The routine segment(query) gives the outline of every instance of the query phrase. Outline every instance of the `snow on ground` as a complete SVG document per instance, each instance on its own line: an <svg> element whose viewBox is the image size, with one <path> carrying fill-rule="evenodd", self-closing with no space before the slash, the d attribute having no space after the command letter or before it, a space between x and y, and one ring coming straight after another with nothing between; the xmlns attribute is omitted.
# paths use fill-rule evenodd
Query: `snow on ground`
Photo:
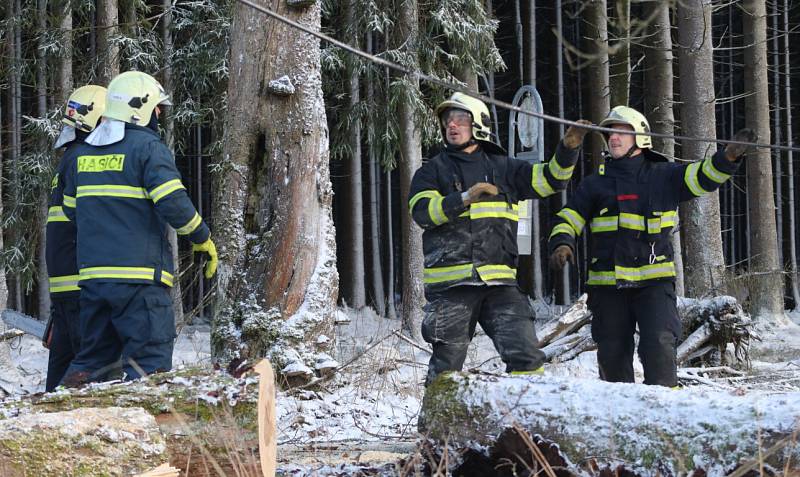
<svg viewBox="0 0 800 477"><path fill-rule="evenodd" d="M419 347L411 344L399 334L400 321L379 318L370 310L359 312L344 310L339 313L333 356L342 366L335 378L318 388L280 392L277 401L279 463L291 475L311 475L314 469L348 463L375 464L395 461L413 451L418 436L416 426L429 354L427 346ZM754 343L751 352L754 358L751 376L733 377L724 386L739 392L800 390L800 312L787 313L782 326L762 326L758 329L763 341ZM43 390L48 353L38 340L27 335L10 342L15 370L0 370L0 381L6 388L10 381L20 395ZM173 365L210 363L209 326L193 326L182 330L176 342ZM469 352L465 368L501 373L503 366L491 342L479 329ZM546 375L597 380L596 353L590 352L564 363L546 365ZM537 326L563 311L560 307L537 303ZM642 382L641 365L636 362L637 382Z"/></svg>

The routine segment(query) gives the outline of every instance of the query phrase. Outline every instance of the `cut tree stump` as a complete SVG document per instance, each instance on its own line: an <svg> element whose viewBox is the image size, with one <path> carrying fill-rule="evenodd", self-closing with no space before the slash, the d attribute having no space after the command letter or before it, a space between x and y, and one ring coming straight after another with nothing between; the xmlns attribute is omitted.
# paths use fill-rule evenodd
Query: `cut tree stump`
<svg viewBox="0 0 800 477"><path fill-rule="evenodd" d="M446 373L438 378L426 391L423 407L424 425L429 437L463 451L485 452L503 432L513 428L520 429L547 445L554 444L569 467L576 471L589 470L585 466L591 460L594 465L616 467L621 464L639 475L678 475L701 469L709 475L723 475L763 455L764 463L778 469L800 467L800 446L796 437L800 426L800 393L737 395L733 392L693 388L674 390L662 387L543 376L501 376L480 374Z"/></svg>

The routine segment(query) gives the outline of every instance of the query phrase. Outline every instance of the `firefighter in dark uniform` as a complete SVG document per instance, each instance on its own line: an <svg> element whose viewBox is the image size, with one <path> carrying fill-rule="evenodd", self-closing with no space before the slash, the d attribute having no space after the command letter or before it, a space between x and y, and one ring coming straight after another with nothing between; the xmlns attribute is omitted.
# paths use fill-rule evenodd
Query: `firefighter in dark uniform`
<svg viewBox="0 0 800 477"><path fill-rule="evenodd" d="M77 251L81 292L81 351L74 359L63 381L68 386L105 379L109 370L120 358L125 379L137 379L142 371L147 374L170 369L175 333L174 317L169 289L175 280L168 230L169 225L193 243L193 250L209 254L204 275L209 278L216 272L217 256L208 228L195 209L182 183L171 153L159 136L157 117L160 111L159 105L170 105L168 97L159 83L151 76L141 72L130 71L119 75L109 83L104 120L75 152L74 166L64 175L64 212L77 226Z"/></svg>
<svg viewBox="0 0 800 477"><path fill-rule="evenodd" d="M425 385L442 372L462 369L469 345L478 323L492 340L508 372L540 372L545 358L539 349L534 327L534 315L527 296L520 291L516 280L518 204L519 200L543 198L565 188L572 174L585 129L571 127L551 162L532 164L507 157L504 151L490 140L490 120L488 108L481 101L461 93L455 93L436 108L446 146L444 150L427 162L415 173L410 187L409 208L415 222L423 228L424 284L427 302L422 329L423 338L433 346Z"/></svg>
<svg viewBox="0 0 800 477"><path fill-rule="evenodd" d="M105 108L106 88L94 85L87 85L75 90L68 100L62 122L62 129L53 149L66 148L52 181L46 226L46 263L48 272L51 303L51 313L44 339L49 350L48 365L45 388L47 392L53 391L63 377L68 367L80 348L79 321L79 300L78 273L76 253L76 225L65 216L63 209L63 171L74 165L73 149L83 142L96 126Z"/></svg>
<svg viewBox="0 0 800 477"><path fill-rule="evenodd" d="M590 263L588 269L588 306L593 315L592 334L598 346L597 356L600 378L612 382L634 382L633 359L635 329L639 329L638 353L644 369L644 383L672 387L677 385L676 345L682 331L677 309L674 280L676 274L670 237L676 224L678 204L714 191L737 170L745 147L732 145L700 161L686 164L671 163L663 156L653 151L651 136L619 133L604 136L611 160L581 182L564 208L559 212L549 239L552 269L560 269L569 261L573 262L577 238L587 226L590 233ZM640 133L650 132L649 123L640 112L625 106L616 106L599 126ZM736 140L755 141L752 130L743 130L736 134Z"/></svg>

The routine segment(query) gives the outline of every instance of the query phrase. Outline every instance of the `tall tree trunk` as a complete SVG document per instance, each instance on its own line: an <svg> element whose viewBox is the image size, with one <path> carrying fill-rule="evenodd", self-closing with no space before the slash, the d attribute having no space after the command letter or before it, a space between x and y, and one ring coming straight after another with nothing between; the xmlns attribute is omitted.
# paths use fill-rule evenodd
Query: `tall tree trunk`
<svg viewBox="0 0 800 477"><path fill-rule="evenodd" d="M306 356L320 334L331 336L338 288L335 253L335 234L331 216L332 191L329 174L328 133L321 87L319 42L314 37L254 12L247 5L236 5L232 23L227 119L223 137L223 153L218 166L214 207L214 236L220 252L217 312L213 324L212 351L218 360L234 358L253 358L270 355L279 368L291 360L290 354ZM320 4L291 8L283 0L272 0L266 5L269 9L316 30L320 28Z"/></svg>
<svg viewBox="0 0 800 477"><path fill-rule="evenodd" d="M8 287L6 277L6 269L4 264L0 262L0 313L7 308L8 300ZM7 181L4 172L4 149L2 141L2 134L0 134L0 221L4 220L3 207L3 184ZM0 229L0 251L4 250L4 242L3 231ZM0 125L2 122L2 94L0 94Z"/></svg>
<svg viewBox="0 0 800 477"><path fill-rule="evenodd" d="M673 89L674 78L670 15L668 2L652 2L644 4L644 17L653 19L648 32L649 43L647 52L646 85L645 91L647 96L648 111L646 115L654 132L665 134L674 134ZM681 250L680 228L676 226L672 235L672 243L675 254L674 261L677 275L676 280L676 293L680 296L684 295L683 263ZM652 138L654 149L663 153L670 161L674 161L674 154L675 144L673 139Z"/></svg>
<svg viewBox="0 0 800 477"><path fill-rule="evenodd" d="M388 319L397 319L397 313L395 303L395 288L396 278L394 254L394 237L392 195L392 172L387 169L385 173L385 182L386 196L385 200L386 208L386 232L387 242L386 246L387 254L387 270L386 274L387 278L386 285L387 307L386 315Z"/></svg>
<svg viewBox="0 0 800 477"><path fill-rule="evenodd" d="M677 22L679 37L679 64L680 74L681 126L683 135L716 138L715 99L712 53L711 16L711 0L684 0L677 3ZM719 198L715 192L682 204L680 208L680 220L683 232L685 285L687 296L700 297L726 290L725 264L722 251ZM681 145L681 157L688 160L701 160L716 150L716 144L688 140Z"/></svg>
<svg viewBox="0 0 800 477"><path fill-rule="evenodd" d="M20 0L9 0L7 5L6 16L8 27L7 45L8 49L9 75L8 101L9 105L9 123L8 127L10 139L10 154L8 166L8 178L9 192L8 197L11 201L12 214L17 213L20 204L19 183L19 171L18 166L21 153L21 135L20 131L21 103L21 34L19 25L21 8ZM11 262L8 270L11 280L10 286L11 302L14 308L24 313L24 306L22 290L22 278L18 271L14 271L15 263ZM4 245L15 248L19 247L21 238L19 232L20 226L16 224L9 227L8 242ZM18 216L15 220L19 220Z"/></svg>
<svg viewBox="0 0 800 477"><path fill-rule="evenodd" d="M614 8L615 14L612 23L616 41L612 48L613 52L610 56L610 92L612 105L629 105L630 75L630 48L631 40L630 36L631 0L616 0Z"/></svg>
<svg viewBox="0 0 800 477"><path fill-rule="evenodd" d="M795 215L795 203L793 151L789 150L787 154L788 198L788 206L789 256L789 278L791 285L791 289L796 309L800 309L800 291L798 287L797 264L796 226ZM787 141L789 146L793 146L793 132L791 88L792 77L791 73L789 23L789 7L788 0L784 0L783 8L784 64L783 65L785 77L784 92L784 102L786 106L786 121Z"/></svg>
<svg viewBox="0 0 800 477"><path fill-rule="evenodd" d="M71 0L61 0L55 8L58 13L62 15L58 20L58 33L60 37L61 48L58 53L58 61L56 91L56 102L60 107L65 104L73 88L72 60L73 44L72 27L73 29Z"/></svg>
<svg viewBox="0 0 800 477"><path fill-rule="evenodd" d="M105 85L109 83L112 78L119 74L119 64L120 62L118 45L114 39L118 34L119 29L118 20L118 0L98 0L97 5L97 50L101 55L100 59L101 63L98 70L98 76L96 80L99 84Z"/></svg>
<svg viewBox="0 0 800 477"><path fill-rule="evenodd" d="M773 63L771 69L773 85L773 91L771 112L772 116L772 129L774 133L774 141L777 145L782 143L781 90L780 86L781 82L780 75L779 27L780 7L776 0L773 4L771 25L772 31L772 57ZM784 266L783 253L783 213L782 188L782 150L769 151L773 161L774 199L776 207L775 214L776 223L778 264Z"/></svg>
<svg viewBox="0 0 800 477"><path fill-rule="evenodd" d="M609 112L610 106L609 63L608 46L608 31L606 11L606 0L588 0L584 12L586 24L587 51L593 57L587 69L588 81L590 85L589 96L589 107L590 119L594 124L599 124ZM592 163L595 170L603 163L602 153L605 148L605 144L600 134L591 134L591 151Z"/></svg>
<svg viewBox="0 0 800 477"><path fill-rule="evenodd" d="M372 301L379 316L386 316L386 299L383 283L383 271L380 246L382 242L380 234L380 198L379 194L380 188L380 173L381 169L375 148L374 141L376 133L371 123L368 127L367 141L368 147L368 167L369 221L370 225L369 240L371 271L370 291L372 296ZM375 92L374 83L377 79L372 75L368 75L366 80L367 98L368 104L373 105L375 100ZM374 54L372 31L366 34L367 50L370 54ZM391 221L391 215L387 219Z"/></svg>
<svg viewBox="0 0 800 477"><path fill-rule="evenodd" d="M424 302L422 273L424 264L422 250L422 230L412 221L407 200L413 175L421 165L421 135L414 117L414 105L409 101L400 101L398 108L398 119L400 134L400 157L398 161L401 205L400 211L401 219L402 255L402 315L404 332L421 342L421 324L423 316L421 307ZM417 0L399 0L398 7L399 17L397 21L396 41L402 45L412 64L405 65L413 70L418 69L418 41L419 29ZM419 85L417 79L410 77L406 79L414 91L408 94L418 94Z"/></svg>
<svg viewBox="0 0 800 477"><path fill-rule="evenodd" d="M357 310L361 309L366 305L365 294L364 236L362 162L361 133L361 120L355 113L360 101L359 60L353 55L348 55L348 76L349 110L352 121L349 125L348 140L350 153L349 158L349 175L348 179L350 202L350 228L349 232L351 239L344 250L350 267L351 276L345 278L350 285L351 298L350 306ZM360 39L355 0L346 0L346 27L349 31L349 43L355 47L360 49Z"/></svg>
<svg viewBox="0 0 800 477"><path fill-rule="evenodd" d="M172 23L172 0L162 0L162 26L163 56L162 85L170 96L175 94L172 76L173 72L172 66L173 46ZM181 280L176 280L171 291L176 328L182 327L186 320L183 309L182 290ZM173 228L169 228L169 240L172 250L172 254L175 271L175 276L181 276L182 266L180 260L178 238L177 233ZM174 154L174 115L166 114L163 122L165 143ZM130 3L128 21L130 29L136 25L130 23L138 21L133 2ZM203 280L201 273L198 269L198 280Z"/></svg>
<svg viewBox="0 0 800 477"><path fill-rule="evenodd" d="M556 18L557 43L556 60L558 92L558 113L559 117L564 117L565 112L564 101L565 92L564 81L563 58L563 38L564 34L562 18L562 0L557 0L555 12ZM558 304L568 304L570 301L570 267L564 267L559 274L559 286L556 287ZM562 191L558 196L560 200L559 207L563 207L566 203L566 191ZM564 125L559 123L559 137L563 137L564 131Z"/></svg>
<svg viewBox="0 0 800 477"><path fill-rule="evenodd" d="M42 320L47 320L50 314L50 305L49 282L46 261L46 223L48 212L48 194L40 194L36 220L39 225L39 241L37 267L38 285L37 289L38 299L38 317ZM45 44L47 29L47 0L37 0L37 28L39 36L39 42L36 54L37 59L36 68L37 117L44 119L47 115L47 77L46 73L47 63ZM36 146L42 154L48 156L52 161L51 146L46 136L42 135Z"/></svg>
<svg viewBox="0 0 800 477"><path fill-rule="evenodd" d="M772 320L783 313L783 275L778 259L771 154L769 149L759 148L745 159L748 179L751 257L748 283L753 314ZM746 125L757 132L760 142L770 143L769 86L768 79L766 5L764 0L744 0L743 5L743 28L746 48L744 52L744 89L750 94L745 98Z"/></svg>

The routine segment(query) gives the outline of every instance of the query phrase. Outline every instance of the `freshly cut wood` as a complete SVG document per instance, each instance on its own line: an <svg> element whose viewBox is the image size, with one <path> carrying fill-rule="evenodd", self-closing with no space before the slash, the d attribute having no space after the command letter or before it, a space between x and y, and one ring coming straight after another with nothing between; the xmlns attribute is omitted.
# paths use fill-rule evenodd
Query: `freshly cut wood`
<svg viewBox="0 0 800 477"><path fill-rule="evenodd" d="M587 456L594 456L595 465L614 467L620 463L640 475L676 475L702 469L708 475L724 475L760 455L764 455L764 463L780 469L800 466L800 443L795 439L800 419L800 393L738 395L734 392L694 388L676 390L660 387L548 376L505 376L449 373L440 377L427 389L423 405L423 422L430 437L458 449L484 453L504 430L516 427L547 443L556 444L564 460L578 472L587 462ZM769 455L760 451L779 446Z"/></svg>
<svg viewBox="0 0 800 477"><path fill-rule="evenodd" d="M258 412L259 453L262 473L264 477L274 477L276 470L277 447L275 401L276 392L274 371L269 361L265 359L257 364L254 369L259 375Z"/></svg>
<svg viewBox="0 0 800 477"><path fill-rule="evenodd" d="M687 358L695 352L702 348L711 336L711 329L709 324L704 324L693 332L678 346L677 353L677 362L681 363L687 360Z"/></svg>
<svg viewBox="0 0 800 477"><path fill-rule="evenodd" d="M580 352L588 350L586 345L588 340L589 347L596 347L591 337L591 326L584 326L574 333L569 334L554 341L541 349L545 354L548 361L565 361L568 359L566 355L568 354L574 357L570 352L576 349L580 350Z"/></svg>

